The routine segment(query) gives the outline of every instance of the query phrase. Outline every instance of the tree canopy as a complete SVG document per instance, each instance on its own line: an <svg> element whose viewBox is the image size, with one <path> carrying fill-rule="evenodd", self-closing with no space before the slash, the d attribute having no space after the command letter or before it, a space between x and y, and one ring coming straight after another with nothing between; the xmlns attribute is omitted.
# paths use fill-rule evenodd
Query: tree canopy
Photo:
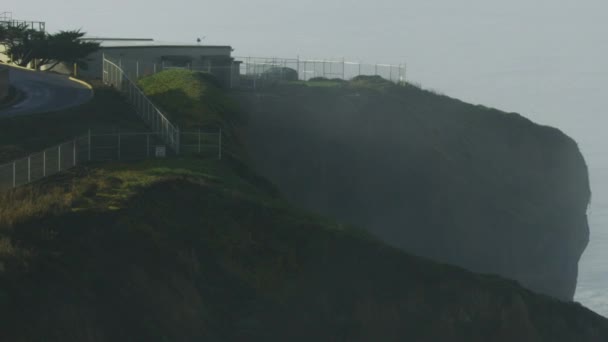
<svg viewBox="0 0 608 342"><path fill-rule="evenodd" d="M49 65L49 69L60 63L72 64L76 63L83 68L87 67L87 56L99 49L99 43L86 41L80 39L86 34L79 30L67 31L63 31L53 34L31 29L26 26L0 26L0 43L6 46L6 54L12 57L12 62L21 66L25 66L34 61L37 67L44 65Z"/></svg>

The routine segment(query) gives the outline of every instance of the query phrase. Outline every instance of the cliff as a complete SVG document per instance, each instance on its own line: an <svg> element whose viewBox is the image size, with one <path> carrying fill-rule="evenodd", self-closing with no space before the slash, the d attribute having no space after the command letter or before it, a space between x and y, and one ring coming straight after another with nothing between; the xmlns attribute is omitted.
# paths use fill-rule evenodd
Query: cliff
<svg viewBox="0 0 608 342"><path fill-rule="evenodd" d="M462 269L413 256L373 239L364 232L292 208L280 199L272 187L234 159L219 164L213 160L191 158L79 168L41 184L8 193L0 198L0 341L441 341L485 342L492 341L607 341L608 321L578 304L566 303L526 290L514 282L494 276L477 275Z"/></svg>
<svg viewBox="0 0 608 342"><path fill-rule="evenodd" d="M576 284L579 259L587 244L589 236L586 214L590 193L586 164L574 141L556 129L535 124L520 115L472 105L411 86L395 86L376 78L361 78L350 83L315 82L304 85L283 85L264 89L256 96L245 95L240 98L251 111L242 133L257 170L276 184L293 203L334 218L363 227L383 240L410 253L461 266L476 272L496 274L518 281L530 289L565 300L572 300Z"/></svg>
<svg viewBox="0 0 608 342"><path fill-rule="evenodd" d="M142 82L142 88L185 127L200 125L202 121L225 127L226 149L223 161L202 154L134 162L84 165L48 179L0 195L0 341L248 341L460 341L467 342L510 341L608 341L608 320L575 303L568 303L532 291L499 276L477 274L455 266L412 255L382 242L364 230L298 209L285 201L279 190L252 169L232 127L239 117L224 92L203 77L188 72L174 71L158 74L155 82ZM59 130L81 113L52 116L57 122L52 136L70 134L71 127ZM4 143L16 144L5 131L22 124L34 124L39 117L12 119L12 126L0 126ZM87 118L87 122L106 123L117 113L99 105L99 116ZM118 108L120 100L110 89L96 89L96 93ZM306 149L292 151L306 157ZM412 224L405 229L422 229Z"/></svg>

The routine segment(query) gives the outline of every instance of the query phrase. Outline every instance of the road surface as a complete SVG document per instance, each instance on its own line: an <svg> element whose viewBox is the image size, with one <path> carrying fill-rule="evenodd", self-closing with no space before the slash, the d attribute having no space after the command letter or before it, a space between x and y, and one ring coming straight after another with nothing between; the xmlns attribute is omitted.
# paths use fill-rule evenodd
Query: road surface
<svg viewBox="0 0 608 342"><path fill-rule="evenodd" d="M10 84L21 91L24 95L24 99L11 107L0 110L0 118L56 111L83 104L92 98L93 94L92 90L84 85L71 80L66 76L49 73L32 71L9 67L10 73Z"/></svg>

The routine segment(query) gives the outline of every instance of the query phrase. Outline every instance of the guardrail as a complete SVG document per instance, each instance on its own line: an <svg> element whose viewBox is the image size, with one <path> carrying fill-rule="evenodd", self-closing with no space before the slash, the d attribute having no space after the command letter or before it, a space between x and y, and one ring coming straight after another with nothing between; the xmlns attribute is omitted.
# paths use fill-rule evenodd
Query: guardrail
<svg viewBox="0 0 608 342"><path fill-rule="evenodd" d="M170 156L172 152L166 148L164 141L154 132L125 132L94 134L89 133L29 155L0 165L0 191L4 191L31 183L69 169L86 162L130 161L143 160L151 158L162 158ZM213 156L217 156L218 160L222 158L222 134L221 129L217 132L201 131L180 133L183 143L180 147L181 154L199 154Z"/></svg>
<svg viewBox="0 0 608 342"><path fill-rule="evenodd" d="M112 86L120 92L123 93L146 124L155 132L177 153L179 153L179 138L180 136L178 127L170 122L166 115L162 113L142 91L129 77L122 67L120 61L116 62L110 60L104 54L103 61L103 73L102 78L104 84Z"/></svg>

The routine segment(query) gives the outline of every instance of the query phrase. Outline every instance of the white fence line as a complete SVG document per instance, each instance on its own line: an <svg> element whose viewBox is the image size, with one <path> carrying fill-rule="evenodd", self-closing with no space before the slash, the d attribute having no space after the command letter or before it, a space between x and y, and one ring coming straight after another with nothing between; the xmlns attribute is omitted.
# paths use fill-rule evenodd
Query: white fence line
<svg viewBox="0 0 608 342"><path fill-rule="evenodd" d="M124 77L135 80L169 69L183 69L213 74L231 88L241 86L254 87L266 81L308 81L314 78L322 78L350 80L358 76L378 76L396 83L406 83L406 64L399 65L383 64L371 64L342 60L301 59L297 58L235 57L235 61L231 63L215 64L209 62L204 65L199 65L195 63L186 63L181 66L169 65L160 61L150 61L131 59L121 59L113 64L117 66L123 71Z"/></svg>
<svg viewBox="0 0 608 342"><path fill-rule="evenodd" d="M273 70L291 69L297 72L297 79L306 81L312 78L335 78L345 80L349 80L358 76L379 76L396 83L402 83L406 82L407 71L406 64L395 65L387 64L372 64L344 60L285 58L259 57L235 57L235 59L242 61L241 66L241 75L252 75L261 77Z"/></svg>
<svg viewBox="0 0 608 342"><path fill-rule="evenodd" d="M102 78L104 84L113 86L114 88L123 93L143 120L147 124L177 153L179 153L179 128L170 122L167 118L129 77L123 70L121 66L121 62L116 63L110 60L103 55L103 74Z"/></svg>
<svg viewBox="0 0 608 342"><path fill-rule="evenodd" d="M85 162L145 160L146 159L164 157L168 155L165 143L159 135L155 132L125 133L97 134L87 134L4 164L0 164L0 192L28 184L72 168ZM200 154L217 155L217 159L222 159L222 136L221 129L217 132L181 132L179 137L181 154Z"/></svg>

